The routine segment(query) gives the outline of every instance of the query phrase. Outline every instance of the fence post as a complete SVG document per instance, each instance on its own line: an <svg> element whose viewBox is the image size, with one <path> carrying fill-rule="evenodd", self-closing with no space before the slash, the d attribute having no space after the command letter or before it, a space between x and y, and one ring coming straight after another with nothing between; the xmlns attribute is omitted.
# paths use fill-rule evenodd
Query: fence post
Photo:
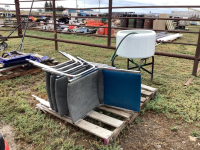
<svg viewBox="0 0 200 150"><path fill-rule="evenodd" d="M58 50L58 46L57 37L57 31L56 18L56 13L55 4L55 0L53 0L53 13L54 27L54 34L55 46L55 50Z"/></svg>
<svg viewBox="0 0 200 150"><path fill-rule="evenodd" d="M20 9L20 7L19 0L15 0L16 16L17 18L17 24L19 25L21 22ZM20 25L18 29L18 36L22 35L22 26Z"/></svg>
<svg viewBox="0 0 200 150"><path fill-rule="evenodd" d="M111 46L111 28L112 14L112 0L109 0L109 10L108 23L108 40L107 45L108 47Z"/></svg>
<svg viewBox="0 0 200 150"><path fill-rule="evenodd" d="M199 60L198 59L200 55L200 32L199 30L199 34L197 46L195 56L194 62L192 75L195 76L196 76L197 73Z"/></svg>

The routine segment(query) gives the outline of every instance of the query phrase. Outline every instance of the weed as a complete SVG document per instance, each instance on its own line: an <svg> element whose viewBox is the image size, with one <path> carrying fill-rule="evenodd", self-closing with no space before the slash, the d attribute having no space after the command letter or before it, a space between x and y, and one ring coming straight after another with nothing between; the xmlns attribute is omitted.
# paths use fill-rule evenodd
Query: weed
<svg viewBox="0 0 200 150"><path fill-rule="evenodd" d="M199 137L199 131L198 130L194 130L191 135L194 137Z"/></svg>
<svg viewBox="0 0 200 150"><path fill-rule="evenodd" d="M142 120L139 116L137 117L136 117L135 121L137 124L143 122L144 122L143 119Z"/></svg>
<svg viewBox="0 0 200 150"><path fill-rule="evenodd" d="M177 131L178 129L178 127L171 127L171 129L170 127L171 131Z"/></svg>

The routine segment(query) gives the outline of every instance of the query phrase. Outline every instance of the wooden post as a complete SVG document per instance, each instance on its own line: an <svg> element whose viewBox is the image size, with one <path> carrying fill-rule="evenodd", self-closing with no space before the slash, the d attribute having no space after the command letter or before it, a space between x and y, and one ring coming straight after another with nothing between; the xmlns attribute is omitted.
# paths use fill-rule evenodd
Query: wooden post
<svg viewBox="0 0 200 150"><path fill-rule="evenodd" d="M197 45L195 57L194 62L192 75L195 76L196 76L198 67L199 60L198 59L200 55L200 31L199 34L198 41Z"/></svg>
<svg viewBox="0 0 200 150"><path fill-rule="evenodd" d="M56 18L56 13L55 4L55 0L53 0L53 13L54 27L54 34L55 46L55 50L58 50L58 46L57 37L57 31Z"/></svg>
<svg viewBox="0 0 200 150"><path fill-rule="evenodd" d="M108 47L111 46L111 28L112 14L112 0L109 0L109 12L108 16L109 14L108 19L108 40L107 45Z"/></svg>
<svg viewBox="0 0 200 150"><path fill-rule="evenodd" d="M20 9L20 7L19 0L15 0L16 16L17 18L17 24L19 25L21 22ZM18 36L22 35L22 26L20 25L18 29Z"/></svg>

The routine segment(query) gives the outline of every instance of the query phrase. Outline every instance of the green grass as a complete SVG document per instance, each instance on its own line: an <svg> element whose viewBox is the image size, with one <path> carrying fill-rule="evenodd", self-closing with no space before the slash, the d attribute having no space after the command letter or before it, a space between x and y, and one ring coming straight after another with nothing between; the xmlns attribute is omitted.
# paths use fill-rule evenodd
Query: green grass
<svg viewBox="0 0 200 150"><path fill-rule="evenodd" d="M198 137L199 139L199 131L197 130L195 130L190 134L194 137Z"/></svg>
<svg viewBox="0 0 200 150"><path fill-rule="evenodd" d="M45 73L38 73L40 74L31 75L12 79L0 82L0 118L8 122L12 123L16 133L15 138L18 142L22 150L25 146L19 142L24 142L28 144L32 144L36 149L83 149L84 147L75 143L78 138L88 139L88 136L91 140L91 145L90 149L107 149L103 144L102 140L94 136L68 124L66 125L60 120L50 115L39 112L35 112L33 100L31 96L33 94L47 100L47 95L45 89ZM155 56L154 80L150 81L150 75L142 71L142 83L153 87L158 88L158 93L154 100L151 101L147 104L143 112L144 116L147 110L153 111L156 113L163 113L168 117L178 122L185 121L190 123L195 122L196 124L200 124L200 116L199 112L200 108L200 79L198 75L188 87L183 86L191 76L193 64L193 61L189 60L174 58L159 56ZM59 49L74 56L78 56L86 60L111 65L110 58L114 51L107 49L58 42ZM30 52L53 57L60 62L66 61L66 58L59 54L55 49L54 42L50 41L31 38L25 38L24 44L25 52ZM156 51L195 55L196 46L188 46L173 44L162 44L156 47ZM106 45L108 39L89 36L76 35L58 34L58 38L97 44ZM183 34L183 36L175 42L183 42L196 43L198 36L197 34ZM20 44L21 39L9 39L7 51L12 51ZM54 33L37 32L33 31L27 31L27 35L32 35L48 37L54 38ZM116 58L116 65L120 68L126 68L126 60L123 58ZM114 142L108 149L119 149L120 147L119 142ZM190 31L199 31L198 27L190 28ZM1 34L5 36L10 32L0 31ZM112 45L115 46L115 39L112 39ZM136 122L142 122L139 117ZM16 31L13 36L17 35Z"/></svg>

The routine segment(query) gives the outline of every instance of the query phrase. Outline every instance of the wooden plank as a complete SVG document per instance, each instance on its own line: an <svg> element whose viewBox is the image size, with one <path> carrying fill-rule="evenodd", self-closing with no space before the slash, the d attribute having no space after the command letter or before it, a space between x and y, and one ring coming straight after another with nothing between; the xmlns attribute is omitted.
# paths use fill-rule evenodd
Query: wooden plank
<svg viewBox="0 0 200 150"><path fill-rule="evenodd" d="M149 91L153 92L157 91L157 89L143 84L141 84L141 88Z"/></svg>
<svg viewBox="0 0 200 150"><path fill-rule="evenodd" d="M103 114L101 114L97 112L92 110L88 115L90 118L100 121L106 124L110 125L114 127L118 127L122 125L123 123L123 121L119 120Z"/></svg>
<svg viewBox="0 0 200 150"><path fill-rule="evenodd" d="M141 96L141 101L143 104L146 100L146 98L142 97Z"/></svg>
<svg viewBox="0 0 200 150"><path fill-rule="evenodd" d="M99 106L98 108L105 111L110 112L119 116L126 118L130 118L131 114L123 111L121 110L117 110L113 108L107 108L103 106Z"/></svg>
<svg viewBox="0 0 200 150"><path fill-rule="evenodd" d="M148 96L150 96L154 93L144 90L141 90L141 94Z"/></svg>
<svg viewBox="0 0 200 150"><path fill-rule="evenodd" d="M55 116L71 124L73 124L73 123L71 119L67 117L62 117L57 113L49 108L48 108L45 106L39 103L40 104L36 104L37 107L43 111L50 113L50 114Z"/></svg>
<svg viewBox="0 0 200 150"><path fill-rule="evenodd" d="M0 72L5 72L16 69L22 67L22 65L17 65L13 66L0 69Z"/></svg>
<svg viewBox="0 0 200 150"><path fill-rule="evenodd" d="M12 78L17 77L19 77L27 75L36 73L41 72L41 68L34 68L36 69L32 69L25 71L21 72L17 72L12 74L0 77L0 81Z"/></svg>
<svg viewBox="0 0 200 150"><path fill-rule="evenodd" d="M107 108L113 108L117 110L119 110L132 114L134 111L127 109L114 106L103 104L102 104L99 106L103 106Z"/></svg>
<svg viewBox="0 0 200 150"><path fill-rule="evenodd" d="M146 101L145 102L140 104L140 109L144 109L144 108L147 102L148 103L151 99L151 97L146 97Z"/></svg>
<svg viewBox="0 0 200 150"><path fill-rule="evenodd" d="M185 84L184 86L189 86L192 81L193 81L194 77L191 77Z"/></svg>
<svg viewBox="0 0 200 150"><path fill-rule="evenodd" d="M113 132L108 130L96 125L82 119L78 120L75 124L76 126L89 132L99 137L104 139L108 139L113 133Z"/></svg>
<svg viewBox="0 0 200 150"><path fill-rule="evenodd" d="M129 124L132 123L139 114L138 112L135 112L131 117L130 121L129 119Z"/></svg>

